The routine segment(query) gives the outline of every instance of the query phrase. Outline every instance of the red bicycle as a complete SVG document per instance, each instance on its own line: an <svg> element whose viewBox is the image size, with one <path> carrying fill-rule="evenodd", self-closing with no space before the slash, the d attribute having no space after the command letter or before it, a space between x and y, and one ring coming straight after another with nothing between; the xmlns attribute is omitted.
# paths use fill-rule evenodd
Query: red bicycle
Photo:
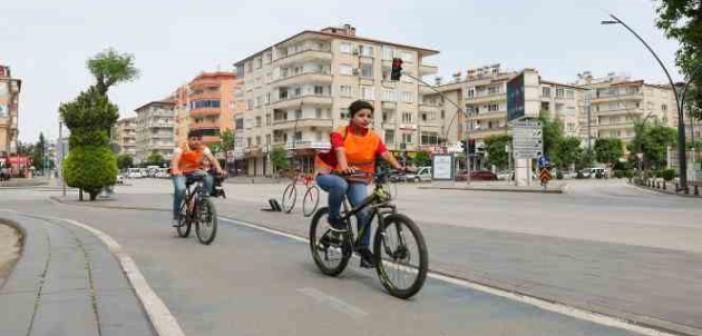
<svg viewBox="0 0 702 336"><path fill-rule="evenodd" d="M282 207L285 212L288 213L292 212L296 203L297 195L297 189L296 185L299 183L305 186L306 188L303 199L303 215L307 217L311 216L317 209L319 202L319 194L320 196L319 188L315 185L314 176L313 174L297 173L291 177L291 182L286 187L283 193L282 200Z"/></svg>

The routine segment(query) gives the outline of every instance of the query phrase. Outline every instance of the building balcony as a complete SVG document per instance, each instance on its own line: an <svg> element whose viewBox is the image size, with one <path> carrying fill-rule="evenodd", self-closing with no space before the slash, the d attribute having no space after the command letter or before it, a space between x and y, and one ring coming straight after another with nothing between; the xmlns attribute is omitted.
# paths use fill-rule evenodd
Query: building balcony
<svg viewBox="0 0 702 336"><path fill-rule="evenodd" d="M153 122L151 123L147 123L146 126L148 128L172 128L174 127L174 123L172 122L165 122L167 123L161 122Z"/></svg>
<svg viewBox="0 0 702 336"><path fill-rule="evenodd" d="M432 105L420 104L419 107L420 114L422 112L429 112L440 113L441 109L441 107L440 106Z"/></svg>
<svg viewBox="0 0 702 336"><path fill-rule="evenodd" d="M333 119L307 118L305 119L299 119L296 121L295 119L285 120L274 120L273 125L273 129L276 130L296 128L318 127L323 128L331 128L333 123Z"/></svg>
<svg viewBox="0 0 702 336"><path fill-rule="evenodd" d="M220 127L219 122L208 121L204 121L202 122L198 122L196 123L194 122L190 124L190 128L193 129L219 129Z"/></svg>
<svg viewBox="0 0 702 336"><path fill-rule="evenodd" d="M298 108L303 105L332 106L332 96L314 95L305 95L307 96L302 96L284 99L279 100L271 104L272 108L278 109L293 108Z"/></svg>
<svg viewBox="0 0 702 336"><path fill-rule="evenodd" d="M318 61L331 62L332 58L332 53L329 51L311 49L292 54L276 59L273 64L276 66L283 66L300 63L314 61Z"/></svg>
<svg viewBox="0 0 702 336"><path fill-rule="evenodd" d="M204 92L197 94L192 94L188 97L190 101L201 100L217 100L221 99L221 94L217 91L204 91Z"/></svg>
<svg viewBox="0 0 702 336"><path fill-rule="evenodd" d="M396 110L397 108L397 102L391 101L383 101L382 104L382 109L385 110Z"/></svg>
<svg viewBox="0 0 702 336"><path fill-rule="evenodd" d="M640 108L618 108L616 109L611 109L596 111L592 111L591 113L592 115L603 116L630 115L635 115L639 116L643 115L643 110Z"/></svg>
<svg viewBox="0 0 702 336"><path fill-rule="evenodd" d="M431 88L425 85L420 84L419 87L419 94L421 95L425 95L436 94L436 92Z"/></svg>
<svg viewBox="0 0 702 336"><path fill-rule="evenodd" d="M423 76L437 74L438 72L438 67L433 65L424 64L420 64L419 67L419 71L420 77Z"/></svg>
<svg viewBox="0 0 702 336"><path fill-rule="evenodd" d="M493 111L485 113L480 113L476 114L474 113L469 115L467 119L470 120L503 120L505 119L507 114L506 110L502 110L504 111Z"/></svg>
<svg viewBox="0 0 702 336"><path fill-rule="evenodd" d="M273 81L271 84L273 88L287 86L305 84L311 84L318 83L327 84L332 82L333 78L331 74L327 72L309 72L290 76Z"/></svg>
<svg viewBox="0 0 702 336"><path fill-rule="evenodd" d="M489 102L504 101L507 99L506 92L501 92L499 93L479 95L476 95L472 97L466 97L464 100L466 104L480 104Z"/></svg>
<svg viewBox="0 0 702 336"><path fill-rule="evenodd" d="M290 141L285 144L285 146L288 150L297 149L330 149L330 144L328 141L304 140L293 140L295 141Z"/></svg>
<svg viewBox="0 0 702 336"><path fill-rule="evenodd" d="M202 138L202 142L206 144L219 143L221 140L219 136L203 136Z"/></svg>
<svg viewBox="0 0 702 336"><path fill-rule="evenodd" d="M220 115L221 113L221 108L202 107L204 108L195 108L190 111L190 117L211 116Z"/></svg>
<svg viewBox="0 0 702 336"><path fill-rule="evenodd" d="M497 135L502 135L506 134L507 127L503 126L504 127L499 127L480 129L473 129L466 132L469 137L479 139L484 139L490 136Z"/></svg>
<svg viewBox="0 0 702 336"><path fill-rule="evenodd" d="M159 134L150 134L149 137L151 139L172 139L173 137L173 133L161 133Z"/></svg>
<svg viewBox="0 0 702 336"><path fill-rule="evenodd" d="M643 100L643 93L639 92L641 93L627 94L615 95L611 95L596 97L591 98L593 104L597 103L610 102L617 101L632 100L638 101Z"/></svg>

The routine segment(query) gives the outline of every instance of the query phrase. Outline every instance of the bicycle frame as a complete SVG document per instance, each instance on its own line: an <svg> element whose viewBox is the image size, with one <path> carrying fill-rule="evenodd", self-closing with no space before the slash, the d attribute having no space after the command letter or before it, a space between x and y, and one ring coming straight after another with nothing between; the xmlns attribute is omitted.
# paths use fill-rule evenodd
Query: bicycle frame
<svg viewBox="0 0 702 336"><path fill-rule="evenodd" d="M376 184L374 192L361 202L361 203L349 210L349 201L345 198L343 203L345 215L341 217L341 220L347 223L353 215L354 217L360 212L367 208L371 208L368 218L368 224L372 223L376 216L379 218L379 223L382 223L383 217L388 214L395 214L397 210L395 205L391 204L389 200L382 200L378 194L379 190L382 190L382 184ZM371 225L363 225L359 231L357 237L354 237L353 232L349 226L349 237L354 246L358 246L365 233L365 230Z"/></svg>

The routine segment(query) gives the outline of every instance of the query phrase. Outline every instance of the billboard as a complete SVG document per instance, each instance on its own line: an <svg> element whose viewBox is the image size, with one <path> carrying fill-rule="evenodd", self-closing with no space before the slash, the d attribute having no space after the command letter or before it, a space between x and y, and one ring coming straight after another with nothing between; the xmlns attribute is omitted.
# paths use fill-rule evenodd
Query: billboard
<svg viewBox="0 0 702 336"><path fill-rule="evenodd" d="M507 82L507 122L521 118L525 116L525 94L524 73L520 73L519 75Z"/></svg>

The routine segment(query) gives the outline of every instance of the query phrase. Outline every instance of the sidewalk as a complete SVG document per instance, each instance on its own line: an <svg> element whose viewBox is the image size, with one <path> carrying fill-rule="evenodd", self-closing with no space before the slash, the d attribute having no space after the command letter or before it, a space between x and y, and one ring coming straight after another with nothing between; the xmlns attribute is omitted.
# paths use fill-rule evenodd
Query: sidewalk
<svg viewBox="0 0 702 336"><path fill-rule="evenodd" d="M0 289L13 267L20 254L21 244L21 237L19 232L15 228L0 222Z"/></svg>
<svg viewBox="0 0 702 336"><path fill-rule="evenodd" d="M478 191L511 192L544 193L549 193L558 194L563 193L567 185L567 184L561 181L551 181L545 190L538 182L531 183L533 184L529 186L522 186L518 187L505 181L493 182L472 182L468 185L467 182L437 182L417 187L420 189L432 189L455 190Z"/></svg>
<svg viewBox="0 0 702 336"><path fill-rule="evenodd" d="M23 188L32 187L45 186L49 185L50 181L54 181L43 177L37 177L32 179L20 178L14 178L8 181L4 181L0 182L0 189L5 188Z"/></svg>
<svg viewBox="0 0 702 336"><path fill-rule="evenodd" d="M702 281L702 255L693 253L665 249L525 234L485 229L459 227L418 221L429 247L430 270L487 285L633 321L641 324L692 335L702 335ZM307 238L310 218L302 217L299 207L290 215L259 211L265 205L263 201L258 202L241 199L215 200L219 215L267 227ZM112 201L80 202L69 199L60 201L71 205L168 211L172 197L167 194L131 194Z"/></svg>
<svg viewBox="0 0 702 336"><path fill-rule="evenodd" d="M86 231L60 221L39 219L10 212L0 212L1 217L24 230L25 239L21 257L0 290L0 335L154 335L151 325L116 260L98 238Z"/></svg>

